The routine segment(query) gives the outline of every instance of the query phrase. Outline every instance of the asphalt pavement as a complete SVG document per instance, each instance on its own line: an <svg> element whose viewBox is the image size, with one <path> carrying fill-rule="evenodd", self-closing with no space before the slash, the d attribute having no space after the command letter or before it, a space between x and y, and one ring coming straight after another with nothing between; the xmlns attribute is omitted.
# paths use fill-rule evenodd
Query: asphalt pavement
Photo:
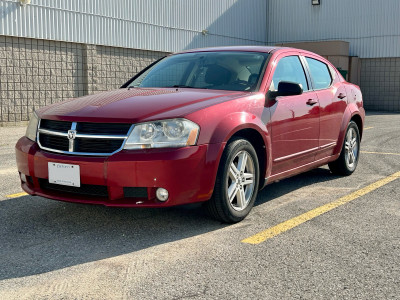
<svg viewBox="0 0 400 300"><path fill-rule="evenodd" d="M326 166L270 185L260 192L255 206L246 220L234 225L222 224L209 218L198 205L159 209L131 209L67 203L22 194L15 165L14 146L17 140L26 130L21 127L0 127L0 299L400 299L400 178L391 176L400 171L400 114L369 113L366 119L359 164L355 173L348 177L333 176ZM312 211L354 194L357 196L326 212L295 223L296 217L303 215L310 216ZM245 243L246 239L277 226L283 230L257 244ZM376 185L382 179L384 184Z"/></svg>

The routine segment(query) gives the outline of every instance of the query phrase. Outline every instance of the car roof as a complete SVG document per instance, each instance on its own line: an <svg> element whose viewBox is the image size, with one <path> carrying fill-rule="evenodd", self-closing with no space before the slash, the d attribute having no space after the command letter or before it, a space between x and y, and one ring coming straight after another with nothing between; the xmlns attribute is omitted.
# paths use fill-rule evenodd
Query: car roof
<svg viewBox="0 0 400 300"><path fill-rule="evenodd" d="M289 49L286 47L264 46L222 46L220 47L213 47L201 48L186 50L175 53L176 54L182 53L201 52L224 51L238 51L259 52L270 53L273 51L279 49Z"/></svg>
<svg viewBox="0 0 400 300"><path fill-rule="evenodd" d="M212 47L192 49L186 50L172 54L190 53L201 52L225 51L235 51L254 52L271 53L291 51L300 52L304 55L312 55L318 57L322 61L328 61L316 53L307 50L296 48L289 47L269 46L222 46L220 47Z"/></svg>

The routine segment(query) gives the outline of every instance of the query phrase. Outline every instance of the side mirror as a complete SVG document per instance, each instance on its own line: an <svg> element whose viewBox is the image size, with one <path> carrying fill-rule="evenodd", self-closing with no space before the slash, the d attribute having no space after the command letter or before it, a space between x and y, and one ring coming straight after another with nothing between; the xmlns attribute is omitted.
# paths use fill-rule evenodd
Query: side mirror
<svg viewBox="0 0 400 300"><path fill-rule="evenodd" d="M268 97L270 100L274 100L278 97L281 96L290 96L299 95L303 93L303 90L300 84L292 82L286 81L280 81L278 85L278 90L276 91L269 91L268 93Z"/></svg>

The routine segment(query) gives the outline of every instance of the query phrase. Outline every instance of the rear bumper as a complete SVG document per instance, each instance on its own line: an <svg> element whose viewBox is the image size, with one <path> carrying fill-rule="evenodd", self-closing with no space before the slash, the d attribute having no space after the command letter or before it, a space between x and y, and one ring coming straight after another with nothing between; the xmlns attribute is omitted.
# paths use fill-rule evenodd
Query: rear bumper
<svg viewBox="0 0 400 300"><path fill-rule="evenodd" d="M21 183L23 190L30 194L63 201L99 204L110 206L163 207L205 201L211 198L213 190L219 159L223 148L221 144L212 144L181 148L139 150L121 151L109 157L94 157L65 155L48 152L39 148L37 144L22 136L16 146L16 155L18 171L27 176L28 180ZM81 191L63 186L48 184L48 162L75 164L80 166ZM155 196L156 190L160 187L167 189L170 195L166 202L159 202ZM128 188L141 188L139 194L133 189Z"/></svg>

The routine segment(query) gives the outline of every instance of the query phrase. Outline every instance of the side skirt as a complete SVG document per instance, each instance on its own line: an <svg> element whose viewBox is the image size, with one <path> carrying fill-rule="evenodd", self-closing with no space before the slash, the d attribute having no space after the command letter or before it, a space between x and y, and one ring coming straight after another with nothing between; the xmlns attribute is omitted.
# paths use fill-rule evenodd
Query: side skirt
<svg viewBox="0 0 400 300"><path fill-rule="evenodd" d="M330 162L335 160L339 157L340 153L339 154L319 159L319 160L288 170L265 178L264 184L262 188L266 187L265 186L275 182L282 179L291 177L297 175L324 165L325 165Z"/></svg>

